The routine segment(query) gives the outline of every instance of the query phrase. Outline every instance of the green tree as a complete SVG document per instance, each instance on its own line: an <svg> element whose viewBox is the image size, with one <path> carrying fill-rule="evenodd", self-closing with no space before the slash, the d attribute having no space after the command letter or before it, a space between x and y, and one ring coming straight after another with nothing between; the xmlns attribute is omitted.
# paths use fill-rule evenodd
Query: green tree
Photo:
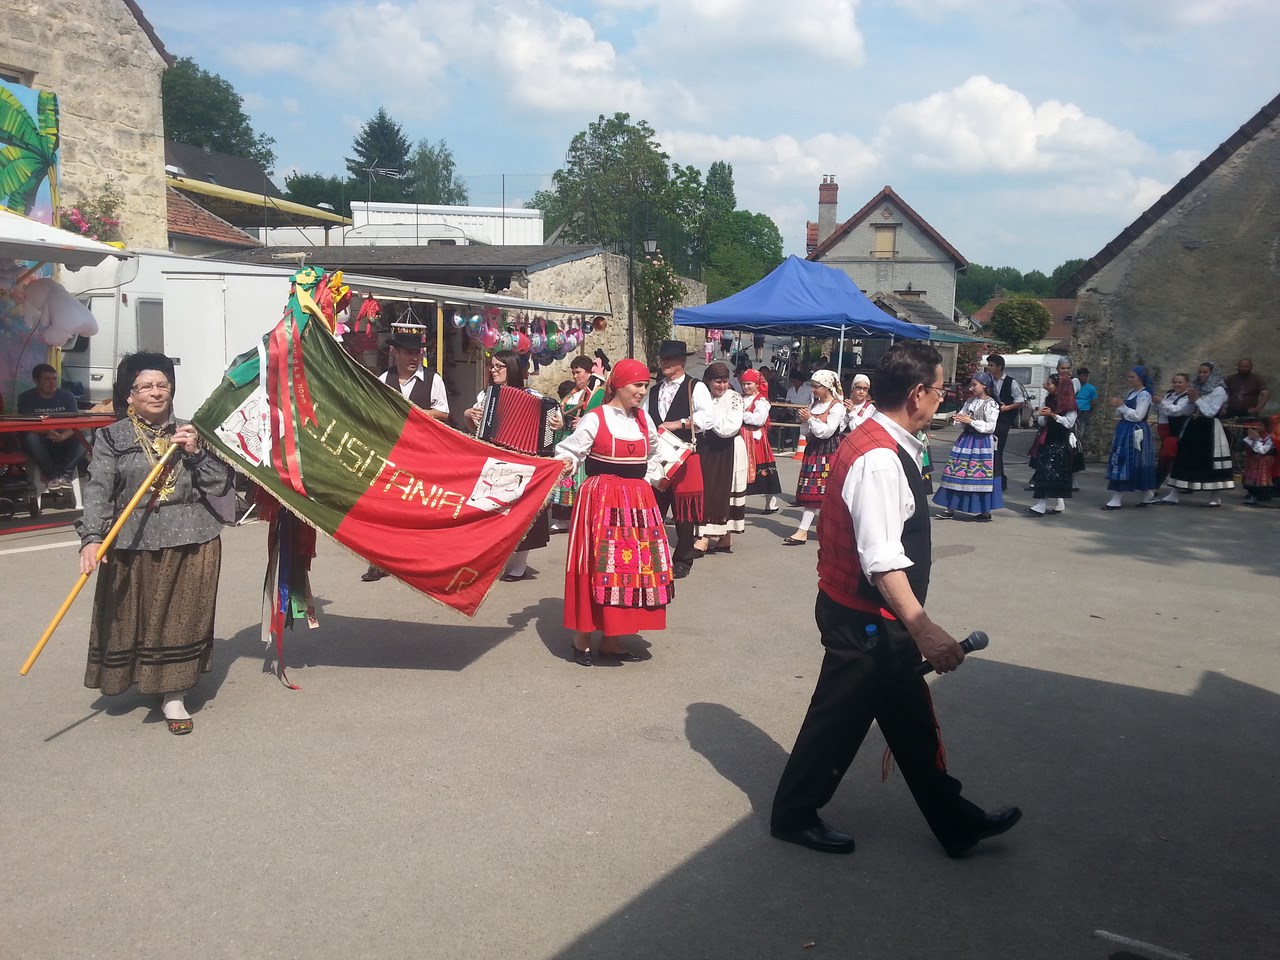
<svg viewBox="0 0 1280 960"><path fill-rule="evenodd" d="M1036 300L1027 296L1017 296L1000 302L995 308L990 321L986 326L992 335L1007 344L1014 351L1027 347L1044 337L1050 328L1052 319L1048 310Z"/></svg>
<svg viewBox="0 0 1280 960"><path fill-rule="evenodd" d="M167 70L162 76L162 111L166 138L176 141L254 160L270 173L275 163L274 138L254 131L243 109L243 99L228 81L199 67L191 57L183 57Z"/></svg>
<svg viewBox="0 0 1280 960"><path fill-rule="evenodd" d="M346 166L352 180L364 185L364 190L358 192L357 200L362 196L373 200L390 201L403 201L412 197L415 186L413 169L410 164L411 145L399 124L381 106L375 115L363 125L353 142L354 157L346 157Z"/></svg>
<svg viewBox="0 0 1280 960"><path fill-rule="evenodd" d="M1059 266L1050 276L1050 282L1053 296L1057 296L1059 289L1079 271L1087 261L1083 259L1071 259Z"/></svg>
<svg viewBox="0 0 1280 960"><path fill-rule="evenodd" d="M466 205L469 199L467 187L457 178L455 160L445 140L441 139L434 145L425 139L419 142L408 162L414 184L412 199L420 203L442 205Z"/></svg>
<svg viewBox="0 0 1280 960"><path fill-rule="evenodd" d="M707 285L708 302L722 299L757 282L779 265L783 261L782 239L776 224L767 215L741 211L731 211L725 218L711 226L707 265L703 278Z"/></svg>
<svg viewBox="0 0 1280 960"><path fill-rule="evenodd" d="M651 364L655 362L658 349L662 341L670 336L674 308L684 296L684 287L674 267L658 253L637 267L635 281L635 312L640 319L646 355Z"/></svg>
<svg viewBox="0 0 1280 960"><path fill-rule="evenodd" d="M350 217L350 202L353 191L358 191L358 186L339 177L315 173L294 173L286 177L284 182L286 199L315 208L322 203L328 203L334 208L334 212L346 217Z"/></svg>
<svg viewBox="0 0 1280 960"><path fill-rule="evenodd" d="M708 168L705 182L703 208L710 227L727 218L737 207L736 193L732 165L724 161L714 161Z"/></svg>

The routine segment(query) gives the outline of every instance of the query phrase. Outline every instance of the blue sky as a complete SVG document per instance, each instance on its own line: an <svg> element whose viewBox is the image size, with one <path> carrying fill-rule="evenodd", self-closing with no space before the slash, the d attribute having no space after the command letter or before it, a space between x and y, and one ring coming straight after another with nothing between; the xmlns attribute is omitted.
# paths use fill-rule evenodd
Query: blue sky
<svg viewBox="0 0 1280 960"><path fill-rule="evenodd" d="M789 253L803 254L805 220L816 219L817 186L823 174L836 175L842 221L888 184L972 262L1049 272L1071 257L1090 257L1280 91L1280 4L1272 0L495 0L318 0L305 5L275 0L140 0L168 50L227 78L241 94L256 129L276 137L277 181L293 170L339 174L360 125L383 105L412 139L447 140L476 205L518 205L562 165L568 142L599 115L622 111L649 121L672 160L705 169L716 159L733 163L739 206L773 216Z"/></svg>

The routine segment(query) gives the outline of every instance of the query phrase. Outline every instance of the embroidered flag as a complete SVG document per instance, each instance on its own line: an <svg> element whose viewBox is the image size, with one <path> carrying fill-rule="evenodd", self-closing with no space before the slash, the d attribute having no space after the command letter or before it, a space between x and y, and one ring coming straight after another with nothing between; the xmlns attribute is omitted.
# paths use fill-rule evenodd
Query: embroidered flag
<svg viewBox="0 0 1280 960"><path fill-rule="evenodd" d="M295 290L283 320L258 348L241 355L192 421L205 443L301 519L403 582L469 616L474 615L510 556L544 504L565 466L559 461L506 451L466 436L425 414L350 358L325 326L332 321L309 292L324 288L328 278L308 269L295 275Z"/></svg>

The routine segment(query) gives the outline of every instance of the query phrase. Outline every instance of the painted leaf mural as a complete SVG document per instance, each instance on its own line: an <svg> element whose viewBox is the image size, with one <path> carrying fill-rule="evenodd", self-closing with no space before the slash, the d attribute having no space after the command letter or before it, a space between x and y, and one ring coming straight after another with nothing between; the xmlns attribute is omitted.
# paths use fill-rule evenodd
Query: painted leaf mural
<svg viewBox="0 0 1280 960"><path fill-rule="evenodd" d="M7 209L26 215L32 211L41 185L47 178L53 207L57 205L56 186L57 149L59 144L57 97L48 91L41 91L36 99L35 116L8 85L0 83L0 201Z"/></svg>

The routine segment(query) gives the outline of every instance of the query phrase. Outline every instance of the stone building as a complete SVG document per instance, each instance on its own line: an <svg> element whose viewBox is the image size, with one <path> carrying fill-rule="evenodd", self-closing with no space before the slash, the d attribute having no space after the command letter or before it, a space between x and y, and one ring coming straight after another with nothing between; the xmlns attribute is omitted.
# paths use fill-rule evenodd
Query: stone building
<svg viewBox="0 0 1280 960"><path fill-rule="evenodd" d="M161 74L174 62L134 0L25 0L17 11L10 9L0 41L0 74L22 84L58 94L61 124L60 189L64 206L101 195L108 180L123 198L121 212L123 241L130 247L164 250L168 247L161 90Z"/></svg>
<svg viewBox="0 0 1280 960"><path fill-rule="evenodd" d="M957 274L967 269L968 261L943 237L887 185L848 220L837 224L838 186L833 176L825 176L819 186L818 221L807 223L807 258L844 271L866 292L881 292L924 301L945 317L954 317Z"/></svg>
<svg viewBox="0 0 1280 960"><path fill-rule="evenodd" d="M1101 397L1120 393L1127 369L1141 361L1151 370L1161 391L1175 372L1194 372L1197 364L1210 359L1225 373L1233 372L1238 358L1251 357L1255 371L1270 382L1273 392L1269 413L1280 409L1280 232L1280 99L1278 95L1085 265L1057 293L1078 298L1072 350L1075 361L1089 366ZM1094 431L1093 456L1103 452L1107 431Z"/></svg>

